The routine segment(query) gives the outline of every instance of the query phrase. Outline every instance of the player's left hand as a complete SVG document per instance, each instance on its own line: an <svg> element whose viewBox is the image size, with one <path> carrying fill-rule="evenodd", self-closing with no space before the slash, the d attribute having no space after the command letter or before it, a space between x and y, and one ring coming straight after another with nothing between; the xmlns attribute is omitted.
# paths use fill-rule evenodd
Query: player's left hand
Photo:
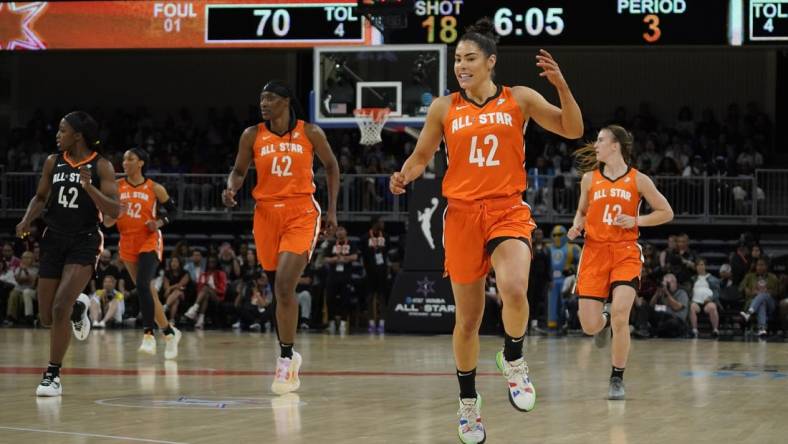
<svg viewBox="0 0 788 444"><path fill-rule="evenodd" d="M536 65L543 70L539 75L541 77L546 77L549 82L555 87L560 89L568 86L561 72L558 64L550 53L541 48L539 53L536 57L537 61Z"/></svg>
<svg viewBox="0 0 788 444"><path fill-rule="evenodd" d="M628 215L620 214L615 219L613 224L622 228L627 229L634 227L636 224L636 218Z"/></svg>
<svg viewBox="0 0 788 444"><path fill-rule="evenodd" d="M83 188L87 188L92 182L91 177L91 169L84 165L79 167L80 179L80 183Z"/></svg>
<svg viewBox="0 0 788 444"><path fill-rule="evenodd" d="M150 232L154 232L158 230L158 225L156 219L152 219L145 222L145 226L147 227Z"/></svg>
<svg viewBox="0 0 788 444"><path fill-rule="evenodd" d="M333 235L337 227L337 217L335 211L328 211L324 217L324 231L325 235L329 236Z"/></svg>

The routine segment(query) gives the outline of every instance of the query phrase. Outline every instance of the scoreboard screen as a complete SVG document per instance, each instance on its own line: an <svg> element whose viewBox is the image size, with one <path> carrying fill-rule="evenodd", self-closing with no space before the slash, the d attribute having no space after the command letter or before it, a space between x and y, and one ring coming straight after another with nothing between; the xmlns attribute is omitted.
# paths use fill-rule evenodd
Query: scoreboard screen
<svg viewBox="0 0 788 444"><path fill-rule="evenodd" d="M357 45L369 43L369 31L364 18L358 13L356 0L205 0L183 1L134 1L15 2L0 2L0 50L68 49L203 48L230 47L290 47L324 45Z"/></svg>
<svg viewBox="0 0 788 444"><path fill-rule="evenodd" d="M417 0L412 3L412 12L408 17L407 29L387 31L386 43L439 43L454 44L466 27L474 23L478 18L486 16L492 19L502 45L724 45L728 43L728 17L730 0L475 0Z"/></svg>
<svg viewBox="0 0 788 444"><path fill-rule="evenodd" d="M749 43L785 44L788 40L788 0L746 0L746 6L745 17L746 17Z"/></svg>

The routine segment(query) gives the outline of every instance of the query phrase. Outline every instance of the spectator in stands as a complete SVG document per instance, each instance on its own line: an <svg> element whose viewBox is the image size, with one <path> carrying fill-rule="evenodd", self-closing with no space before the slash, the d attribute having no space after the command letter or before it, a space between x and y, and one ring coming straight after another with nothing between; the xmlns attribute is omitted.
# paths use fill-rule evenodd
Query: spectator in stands
<svg viewBox="0 0 788 444"><path fill-rule="evenodd" d="M180 260L181 264L184 264L189 257L189 250L188 243L184 240L180 240L175 246L173 252L172 250L171 256L176 257Z"/></svg>
<svg viewBox="0 0 788 444"><path fill-rule="evenodd" d="M677 236L672 234L667 237L667 244L665 250L661 251L659 257L659 262L660 268L664 270L668 268L669 258L672 255L674 255L677 249Z"/></svg>
<svg viewBox="0 0 788 444"><path fill-rule="evenodd" d="M238 295L235 299L234 305L238 315L236 322L232 324L232 329L242 329L246 327L254 331L261 331L264 325L266 332L270 331L270 327L273 316L273 310L271 305L273 300L273 292L267 278L266 273L260 273L250 284L245 286L243 292Z"/></svg>
<svg viewBox="0 0 788 444"><path fill-rule="evenodd" d="M177 316L180 303L185 300L187 288L190 282L190 275L184 269L182 265L181 260L178 256L172 256L168 262L166 270L163 277L163 294L165 302L164 309L170 323L174 324Z"/></svg>
<svg viewBox="0 0 788 444"><path fill-rule="evenodd" d="M10 269L16 269L19 265L21 261L15 254L13 246L10 242L5 242L2 247L2 258L6 263Z"/></svg>
<svg viewBox="0 0 788 444"><path fill-rule="evenodd" d="M707 314L710 320L712 327L712 337L716 339L719 335L719 321L718 302L719 298L720 282L718 278L710 274L706 269L706 263L705 259L699 258L696 262L696 269L697 273L692 279L693 285L691 302L689 316L691 328L691 335L694 339L698 337L698 315L701 311Z"/></svg>
<svg viewBox="0 0 788 444"><path fill-rule="evenodd" d="M675 128L677 132L687 137L690 137L695 134L696 126L692 113L691 109L687 106L683 106L679 111Z"/></svg>
<svg viewBox="0 0 788 444"><path fill-rule="evenodd" d="M751 139L747 139L744 143L742 152L738 156L735 163L745 171L750 171L756 168L761 168L764 163L763 157L760 153L756 151L754 143Z"/></svg>
<svg viewBox="0 0 788 444"><path fill-rule="evenodd" d="M753 314L757 314L758 330L757 335L762 338L766 338L769 317L773 315L778 300L782 298L780 283L775 274L768 272L768 265L766 260L762 258L756 261L755 271L747 274L740 285L740 289L745 295L747 309L740 313L745 322L748 322Z"/></svg>
<svg viewBox="0 0 788 444"><path fill-rule="evenodd" d="M201 275L205 272L206 268L206 262L203 256L201 251L197 249L193 249L190 255L190 261L185 264L184 269L190 276L190 281L197 283Z"/></svg>
<svg viewBox="0 0 788 444"><path fill-rule="evenodd" d="M650 319L652 335L660 337L667 337L672 338L685 336L687 329L686 322L688 311L689 298L686 291L682 288L678 286L678 282L674 274L668 273L663 278L661 287L656 291L649 302L650 310Z"/></svg>
<svg viewBox="0 0 788 444"><path fill-rule="evenodd" d="M350 287L352 272L352 263L357 260L359 256L357 250L348 239L347 232L344 227L338 226L335 232L336 238L335 242L326 247L324 262L327 266L326 289L327 306L329 313L329 332L333 332L337 325L340 333L347 333L347 326L346 322L351 310L352 291Z"/></svg>
<svg viewBox="0 0 788 444"><path fill-rule="evenodd" d="M684 169L682 175L684 177L688 177L695 178L702 177L707 175L707 167L705 162L703 158L699 155L693 156L691 161Z"/></svg>
<svg viewBox="0 0 788 444"><path fill-rule="evenodd" d="M13 271L15 283L14 289L10 292L7 305L7 319L13 323L20 319L19 314L20 302L24 307L24 320L26 324L33 325L34 318L34 301L36 297L36 284L38 276L38 269L33 266L33 252L27 251L22 254L21 262L18 267Z"/></svg>
<svg viewBox="0 0 788 444"><path fill-rule="evenodd" d="M385 226L382 218L377 218L368 232L362 239L362 249L364 265L366 273L366 283L367 301L366 306L369 313L368 332L372 333L377 332L382 334L385 330L385 314L388 297L388 256L387 252L388 244L387 236L384 230Z"/></svg>
<svg viewBox="0 0 788 444"><path fill-rule="evenodd" d="M0 258L0 313L6 313L7 309L7 303L10 293L15 287L16 285L13 272L3 258ZM9 326L13 325L13 321L9 319L4 319L3 324L5 326Z"/></svg>
<svg viewBox="0 0 788 444"><path fill-rule="evenodd" d="M185 315L188 319L195 320L194 328L199 329L204 328L205 320L205 314L210 303L221 304L224 300L227 287L227 277L223 270L219 269L217 257L213 256L209 256L207 260L205 271L201 273L197 279L197 297L196 301L187 311Z"/></svg>
<svg viewBox="0 0 788 444"><path fill-rule="evenodd" d="M527 294L529 305L531 323L530 327L533 333L538 327L539 319L543 319L543 324L546 326L547 319L545 318L548 293L552 280L552 268L550 252L545 242L542 229L537 228L532 232L533 252L533 256L529 276L529 282Z"/></svg>
<svg viewBox="0 0 788 444"><path fill-rule="evenodd" d="M102 281L102 287L91 295L91 303L89 309L89 314L93 328L105 328L108 321L113 321L117 324L121 325L123 321L123 316L125 312L125 297L116 287L117 281L113 275L107 274Z"/></svg>
<svg viewBox="0 0 788 444"><path fill-rule="evenodd" d="M105 249L100 253L95 274L95 279L92 279L90 283L90 290L91 294L96 292L96 290L100 288L99 285L102 285L104 281L104 277L111 274L117 282L120 278L121 274L117 266L112 263L112 253L109 249Z"/></svg>
<svg viewBox="0 0 788 444"><path fill-rule="evenodd" d="M300 313L299 326L300 330L308 330L310 327L310 321L312 312L313 290L312 285L314 281L313 278L313 272L311 264L307 264L303 273L299 279L295 291Z"/></svg>
<svg viewBox="0 0 788 444"><path fill-rule="evenodd" d="M732 277L734 285L739 286L746 274L750 271L752 262L750 254L751 250L750 243L744 238L739 240L736 251L731 254L729 261L732 269Z"/></svg>
<svg viewBox="0 0 788 444"><path fill-rule="evenodd" d="M769 258L763 251L760 245L756 243L752 245L750 252L750 256L752 265L749 271L754 271L757 260L763 258L768 265L770 263Z"/></svg>
<svg viewBox="0 0 788 444"><path fill-rule="evenodd" d="M235 282L241 278L241 260L236 254L229 242L225 242L220 245L218 252L218 262L219 266L225 273L229 282Z"/></svg>
<svg viewBox="0 0 788 444"><path fill-rule="evenodd" d="M650 331L649 320L651 310L650 303L651 299L659 288L659 281L657 273L653 266L653 262L645 263L641 274L640 286L634 304L631 321L634 328L633 334L636 338L645 339L650 338Z"/></svg>
<svg viewBox="0 0 788 444"><path fill-rule="evenodd" d="M739 290L738 286L733 281L731 267L729 263L725 263L720 266L719 272L720 278L720 296L719 300L721 305L728 309L742 310L744 301L743 295Z"/></svg>
<svg viewBox="0 0 788 444"><path fill-rule="evenodd" d="M650 243L642 243L642 252L644 263L644 267L647 267L651 270L657 270L660 268L659 259L656 249L654 245Z"/></svg>
<svg viewBox="0 0 788 444"><path fill-rule="evenodd" d="M691 275L696 272L696 262L698 258L697 254L689 248L689 237L686 233L682 233L676 237L676 254L680 257L683 264Z"/></svg>
<svg viewBox="0 0 788 444"><path fill-rule="evenodd" d="M661 160L656 172L660 176L677 176L681 174L681 171L676 161L671 157L665 156Z"/></svg>

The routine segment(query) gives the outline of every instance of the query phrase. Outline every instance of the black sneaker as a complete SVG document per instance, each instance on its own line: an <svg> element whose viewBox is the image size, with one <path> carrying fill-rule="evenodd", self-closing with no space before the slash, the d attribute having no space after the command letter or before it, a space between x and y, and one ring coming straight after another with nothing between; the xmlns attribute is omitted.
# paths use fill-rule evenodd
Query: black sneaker
<svg viewBox="0 0 788 444"><path fill-rule="evenodd" d="M625 400L625 387L622 378L618 377L612 377L610 380L609 390L608 397L609 400Z"/></svg>

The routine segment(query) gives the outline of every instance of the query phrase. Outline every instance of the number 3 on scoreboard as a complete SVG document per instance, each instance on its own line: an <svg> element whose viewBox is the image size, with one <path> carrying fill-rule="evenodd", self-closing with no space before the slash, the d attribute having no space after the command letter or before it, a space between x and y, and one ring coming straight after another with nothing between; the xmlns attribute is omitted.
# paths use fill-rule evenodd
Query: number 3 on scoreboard
<svg viewBox="0 0 788 444"><path fill-rule="evenodd" d="M659 40L661 36L661 30L659 27L660 21L658 16L653 14L649 14L644 17L643 22L648 24L648 30L651 32L646 32L642 34L645 41L649 43L653 43Z"/></svg>

